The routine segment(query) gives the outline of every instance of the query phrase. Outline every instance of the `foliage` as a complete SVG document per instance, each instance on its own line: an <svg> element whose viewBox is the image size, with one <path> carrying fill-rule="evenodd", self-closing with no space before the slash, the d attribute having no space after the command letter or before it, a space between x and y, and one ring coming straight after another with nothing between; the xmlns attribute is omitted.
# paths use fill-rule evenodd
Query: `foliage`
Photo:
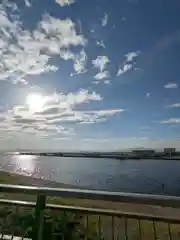
<svg viewBox="0 0 180 240"><path fill-rule="evenodd" d="M92 228L87 234L84 223L84 218L81 214L66 212L58 210L45 210L44 217L44 222L43 239L47 239L60 240L64 239L69 240L83 239L88 235L88 239L94 239L93 234L94 236ZM0 207L0 231L8 235L12 234L15 236L22 236L32 238L33 230L34 217L34 213L33 209L26 208L22 207L6 207Z"/></svg>

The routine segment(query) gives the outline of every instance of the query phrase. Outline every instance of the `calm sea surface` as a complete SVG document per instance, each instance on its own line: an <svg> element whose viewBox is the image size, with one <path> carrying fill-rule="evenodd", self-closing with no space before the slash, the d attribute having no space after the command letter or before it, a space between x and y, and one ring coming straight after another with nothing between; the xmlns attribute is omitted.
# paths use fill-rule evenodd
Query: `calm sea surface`
<svg viewBox="0 0 180 240"><path fill-rule="evenodd" d="M80 185L88 188L115 191L163 194L176 195L180 195L180 161L168 160L125 160L123 161L111 159L99 159L77 158L46 157L25 156L21 156L10 154L0 154L0 170L3 170L20 174L27 175L38 178L42 178L58 182L62 182L67 184Z"/></svg>

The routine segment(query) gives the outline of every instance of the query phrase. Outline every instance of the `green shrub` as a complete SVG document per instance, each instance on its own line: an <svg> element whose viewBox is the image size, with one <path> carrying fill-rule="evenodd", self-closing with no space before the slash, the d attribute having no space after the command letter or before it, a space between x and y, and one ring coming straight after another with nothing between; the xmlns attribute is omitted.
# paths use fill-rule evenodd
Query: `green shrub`
<svg viewBox="0 0 180 240"><path fill-rule="evenodd" d="M94 233L93 229L86 230L84 226L84 217L81 215L76 213L60 211L61 210L45 210L44 217L44 222L43 239L54 240L59 240L63 239L70 240L83 239L87 233L89 239L94 239ZM0 232L2 232L9 235L12 234L15 236L22 236L32 238L33 233L32 231L34 220L34 209L29 209L22 207L0 207Z"/></svg>

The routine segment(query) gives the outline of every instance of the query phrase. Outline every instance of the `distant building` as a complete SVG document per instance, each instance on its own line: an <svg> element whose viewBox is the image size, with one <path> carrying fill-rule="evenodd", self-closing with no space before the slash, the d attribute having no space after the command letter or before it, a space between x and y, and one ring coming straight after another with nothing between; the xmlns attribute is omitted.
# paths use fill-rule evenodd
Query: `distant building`
<svg viewBox="0 0 180 240"><path fill-rule="evenodd" d="M142 156L146 157L153 156L155 154L155 150L148 149L145 149L141 150L132 150L132 152L135 156L140 157L144 157Z"/></svg>
<svg viewBox="0 0 180 240"><path fill-rule="evenodd" d="M164 148L164 153L168 155L171 155L176 152L176 148Z"/></svg>

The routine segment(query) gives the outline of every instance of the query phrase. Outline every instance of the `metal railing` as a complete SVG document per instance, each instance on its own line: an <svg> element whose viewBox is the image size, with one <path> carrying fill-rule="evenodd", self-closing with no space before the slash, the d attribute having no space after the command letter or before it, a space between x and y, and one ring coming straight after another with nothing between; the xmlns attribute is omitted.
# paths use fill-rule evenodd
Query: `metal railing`
<svg viewBox="0 0 180 240"><path fill-rule="evenodd" d="M158 195L138 194L111 192L86 190L68 189L57 188L37 187L10 185L0 185L0 193L10 194L1 200L0 198L0 205L2 208L0 212L0 217L2 220L0 223L1 228L0 239L13 239L13 236L19 236L19 239L32 238L33 240L50 239L66 240L73 239L100 239L134 239L180 239L180 218L176 216L177 217L141 213L137 212L127 212L117 209L111 209L111 204L116 203L120 203L144 205L167 207L180 208L180 197L162 196ZM49 196L58 197L68 199L83 199L104 201L108 201L108 209L102 208L93 208L78 206L74 206L58 204L53 204L46 203ZM23 201L7 199L10 195L14 197L14 194L23 194L36 196L36 201ZM21 225L27 219L31 219L26 228L32 228L28 231L25 227L24 232L19 229L15 225ZM27 218L26 214L21 217L22 209L26 209L29 214ZM53 216L47 215L47 211L57 212L55 213L56 218ZM7 216L11 215L13 220L8 225ZM53 225L59 223L58 227L53 227ZM51 229L47 231L47 230L50 225ZM77 237L77 233L81 232ZM45 238L50 235L52 237ZM52 226L54 230L52 231Z"/></svg>

